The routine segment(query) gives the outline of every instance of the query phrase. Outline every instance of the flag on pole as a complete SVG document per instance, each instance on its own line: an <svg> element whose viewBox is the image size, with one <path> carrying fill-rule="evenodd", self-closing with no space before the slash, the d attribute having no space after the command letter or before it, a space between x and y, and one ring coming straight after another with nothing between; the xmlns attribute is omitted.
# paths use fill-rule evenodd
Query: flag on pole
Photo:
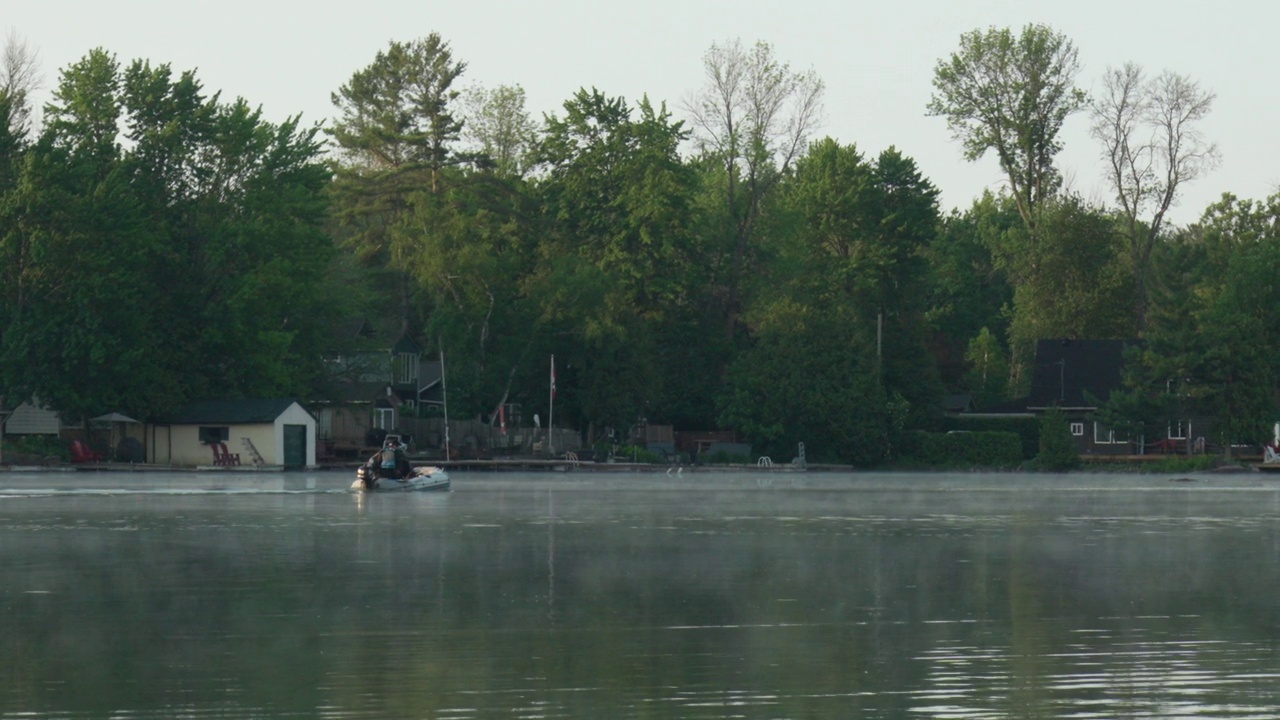
<svg viewBox="0 0 1280 720"><path fill-rule="evenodd" d="M554 355L551 356L550 371L550 390L551 398L554 399L556 392L556 375L554 361Z"/></svg>

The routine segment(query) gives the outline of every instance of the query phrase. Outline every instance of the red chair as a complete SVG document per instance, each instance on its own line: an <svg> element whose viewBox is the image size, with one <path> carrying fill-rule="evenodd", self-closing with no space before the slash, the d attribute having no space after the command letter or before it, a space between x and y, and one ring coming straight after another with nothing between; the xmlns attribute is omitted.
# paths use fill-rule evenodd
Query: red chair
<svg viewBox="0 0 1280 720"><path fill-rule="evenodd" d="M99 462L103 460L103 457L91 449L87 443L79 440L74 440L71 445L72 461L75 463L80 463Z"/></svg>
<svg viewBox="0 0 1280 720"><path fill-rule="evenodd" d="M239 454L230 453L225 443L215 443L213 446L215 457L215 465L221 465L228 466L241 464Z"/></svg>

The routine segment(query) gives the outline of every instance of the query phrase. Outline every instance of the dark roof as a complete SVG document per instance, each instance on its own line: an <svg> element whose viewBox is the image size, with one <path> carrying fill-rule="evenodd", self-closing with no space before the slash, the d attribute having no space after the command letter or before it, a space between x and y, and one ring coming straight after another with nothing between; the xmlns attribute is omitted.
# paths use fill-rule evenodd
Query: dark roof
<svg viewBox="0 0 1280 720"><path fill-rule="evenodd" d="M359 338L368 340L376 337L377 333L375 329L368 319L361 317L347 318L339 321L337 329L338 336L344 339L355 338Z"/></svg>
<svg viewBox="0 0 1280 720"><path fill-rule="evenodd" d="M369 403L387 395L388 382L344 382L346 383L332 383L322 397L313 398L312 403L325 405Z"/></svg>
<svg viewBox="0 0 1280 720"><path fill-rule="evenodd" d="M1123 353L1126 347L1139 344L1141 340L1131 339L1090 340L1054 339L1038 341L1030 391L1026 404L1028 408L1044 408L1056 405L1065 408L1092 408L1108 399L1111 393L1122 387ZM1096 400L1086 398L1086 392L1092 395Z"/></svg>
<svg viewBox="0 0 1280 720"><path fill-rule="evenodd" d="M1026 415L1030 413L1028 409L1028 399L1024 397L990 404L984 406L981 411L970 413L976 416L1007 415Z"/></svg>
<svg viewBox="0 0 1280 720"><path fill-rule="evenodd" d="M412 338L407 334L403 334L392 347L392 354L404 354L419 355L423 352L423 348Z"/></svg>
<svg viewBox="0 0 1280 720"><path fill-rule="evenodd" d="M291 399L254 399L250 400L214 400L193 402L180 408L170 416L157 421L160 424L257 424L272 423L292 405L297 401Z"/></svg>

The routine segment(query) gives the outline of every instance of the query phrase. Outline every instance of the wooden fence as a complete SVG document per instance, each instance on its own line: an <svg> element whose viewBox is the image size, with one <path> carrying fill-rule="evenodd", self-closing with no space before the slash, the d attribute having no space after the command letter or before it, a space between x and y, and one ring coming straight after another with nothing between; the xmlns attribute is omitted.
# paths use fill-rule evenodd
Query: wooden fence
<svg viewBox="0 0 1280 720"><path fill-rule="evenodd" d="M568 451L579 452L583 446L577 430L558 428L506 428L504 433L502 429L477 420L449 420L448 425L448 438L451 452L463 456L539 454L551 451L558 455ZM445 421L441 418L400 418L396 432L408 438L413 450L444 449Z"/></svg>

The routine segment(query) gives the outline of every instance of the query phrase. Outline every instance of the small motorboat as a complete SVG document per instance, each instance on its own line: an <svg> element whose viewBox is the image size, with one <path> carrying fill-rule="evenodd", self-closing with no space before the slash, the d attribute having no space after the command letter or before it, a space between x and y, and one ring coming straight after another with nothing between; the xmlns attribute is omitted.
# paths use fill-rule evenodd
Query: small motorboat
<svg viewBox="0 0 1280 720"><path fill-rule="evenodd" d="M411 469L409 473L402 477L381 477L371 469L362 465L357 471L357 476L350 490L365 492L448 490L450 486L450 478L443 468L432 466L422 466Z"/></svg>

